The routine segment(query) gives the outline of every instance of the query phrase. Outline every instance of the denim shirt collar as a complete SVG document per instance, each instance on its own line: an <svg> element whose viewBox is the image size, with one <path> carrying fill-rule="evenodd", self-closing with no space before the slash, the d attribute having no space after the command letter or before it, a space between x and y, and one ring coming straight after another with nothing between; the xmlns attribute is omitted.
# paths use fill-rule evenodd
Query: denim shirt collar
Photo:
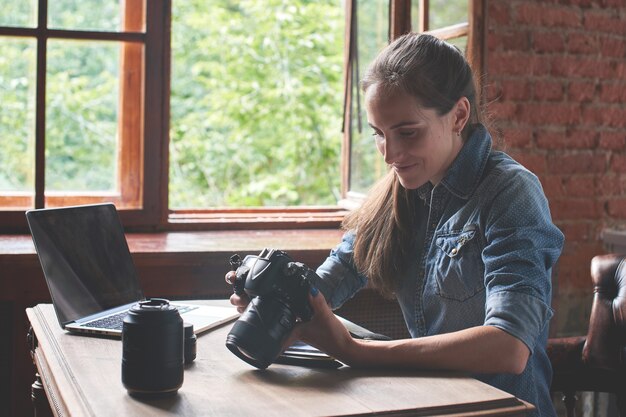
<svg viewBox="0 0 626 417"><path fill-rule="evenodd" d="M449 192L458 197L463 199L467 199L471 196L478 185L482 176L491 151L492 144L492 140L490 135L482 124L478 124L474 130L447 171L443 179L441 180L441 184L447 188ZM428 203L434 185L428 182L417 189L417 193L420 199Z"/></svg>

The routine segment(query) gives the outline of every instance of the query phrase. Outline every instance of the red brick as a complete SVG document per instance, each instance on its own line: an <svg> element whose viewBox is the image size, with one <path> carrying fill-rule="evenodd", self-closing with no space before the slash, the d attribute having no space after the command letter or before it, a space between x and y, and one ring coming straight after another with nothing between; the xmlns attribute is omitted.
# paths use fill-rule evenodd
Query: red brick
<svg viewBox="0 0 626 417"><path fill-rule="evenodd" d="M563 35L559 33L550 31L552 32L538 32L533 34L533 47L534 51L538 53L553 52L562 52L564 49L564 44Z"/></svg>
<svg viewBox="0 0 626 417"><path fill-rule="evenodd" d="M576 175L564 177L564 187L566 195L571 198L588 198L596 194L596 180L594 176L584 175L586 176Z"/></svg>
<svg viewBox="0 0 626 417"><path fill-rule="evenodd" d="M562 83L557 81L539 81L534 84L534 98L537 100L560 101L564 95L563 91L564 87Z"/></svg>
<svg viewBox="0 0 626 417"><path fill-rule="evenodd" d="M596 35L591 33L570 33L568 36L567 48L570 53L579 54L597 54L599 49L599 43L598 39Z"/></svg>
<svg viewBox="0 0 626 417"><path fill-rule="evenodd" d="M588 130L576 128L568 131L568 140L571 148L578 149L595 149L599 141L599 134L596 129Z"/></svg>
<svg viewBox="0 0 626 417"><path fill-rule="evenodd" d="M567 240L580 242L581 241L587 241L593 236L588 222L578 222L574 223L567 223L559 225L560 230L562 231L565 236Z"/></svg>
<svg viewBox="0 0 626 417"><path fill-rule="evenodd" d="M506 127L501 129L504 143L507 148L528 148L531 144L533 136L532 130L526 127Z"/></svg>
<svg viewBox="0 0 626 417"><path fill-rule="evenodd" d="M490 52L500 49L501 49L501 38L497 36L488 36L486 42L487 46L487 50Z"/></svg>
<svg viewBox="0 0 626 417"><path fill-rule="evenodd" d="M538 148L547 149L594 149L598 140L598 133L594 130L553 131L550 130L538 131L536 141Z"/></svg>
<svg viewBox="0 0 626 417"><path fill-rule="evenodd" d="M626 193L626 176L613 174L608 175L603 175L597 178L596 179L596 185L597 195L601 197L605 197L622 196Z"/></svg>
<svg viewBox="0 0 626 417"><path fill-rule="evenodd" d="M497 76L510 75L524 75L528 74L528 70L526 66L530 56L512 53L502 54L504 53L495 52L487 55L487 65L489 69L489 73Z"/></svg>
<svg viewBox="0 0 626 417"><path fill-rule="evenodd" d="M557 175L546 175L541 178L541 182L545 193L549 201L550 199L565 197L565 188L563 182L563 176Z"/></svg>
<svg viewBox="0 0 626 417"><path fill-rule="evenodd" d="M588 30L595 30L612 34L626 34L626 26L620 18L618 14L613 14L611 9L600 10L594 9L586 10L583 15L584 28Z"/></svg>
<svg viewBox="0 0 626 417"><path fill-rule="evenodd" d="M493 76L498 76L517 75L526 77L532 75L544 76L550 73L553 64L553 60L551 56L524 53L513 51L507 52L494 52L487 55L489 72Z"/></svg>
<svg viewBox="0 0 626 417"><path fill-rule="evenodd" d="M528 100L530 97L530 84L526 79L504 79L500 81L502 98L505 100L519 101L520 100Z"/></svg>
<svg viewBox="0 0 626 417"><path fill-rule="evenodd" d="M619 198L621 199L609 200L608 203L608 214L611 216L621 218L626 218L626 198Z"/></svg>
<svg viewBox="0 0 626 417"><path fill-rule="evenodd" d="M484 91L487 102L492 102L501 98L501 91L502 93L501 87L499 82L491 82L484 84Z"/></svg>
<svg viewBox="0 0 626 417"><path fill-rule="evenodd" d="M607 161L604 155L597 155L590 151L579 151L581 152L569 153L560 153L556 155L551 155L548 159L549 172L555 174L581 174L600 173L605 171L607 165Z"/></svg>
<svg viewBox="0 0 626 417"><path fill-rule="evenodd" d="M510 153L514 159L529 170L537 175L540 175L546 172L546 160L545 156L523 151L518 150Z"/></svg>
<svg viewBox="0 0 626 417"><path fill-rule="evenodd" d="M617 64L611 61L598 59L590 57L585 58L571 57L560 57L552 62L552 75L556 76L565 77L601 78L607 79L611 79L615 77L617 72Z"/></svg>
<svg viewBox="0 0 626 417"><path fill-rule="evenodd" d="M504 53L495 52L488 55L488 67L490 73L498 76L511 75L527 75L530 73L529 68L529 63L532 59L531 55L512 52Z"/></svg>
<svg viewBox="0 0 626 417"><path fill-rule="evenodd" d="M619 37L607 36L599 36L600 50L601 55L607 57L624 58L626 55L626 43L623 38Z"/></svg>
<svg viewBox="0 0 626 417"><path fill-rule="evenodd" d="M626 173L626 155L620 154L613 154L611 160L611 164L610 164L612 172L622 173Z"/></svg>
<svg viewBox="0 0 626 417"><path fill-rule="evenodd" d="M501 37L501 45L505 51L512 50L517 50L526 51L530 49L530 34L526 31L519 30L517 31L510 31L512 32L494 34L494 36L498 36Z"/></svg>
<svg viewBox="0 0 626 417"><path fill-rule="evenodd" d="M615 82L607 82L601 84L600 89L600 97L601 101L611 103L623 102L626 101L626 83L622 82L617 83Z"/></svg>
<svg viewBox="0 0 626 417"><path fill-rule="evenodd" d="M605 7L622 7L625 5L624 4L623 0L602 0L602 5Z"/></svg>
<svg viewBox="0 0 626 417"><path fill-rule="evenodd" d="M604 115L603 120L606 126L622 128L626 127L626 108L622 107L622 105L608 107L603 114Z"/></svg>
<svg viewBox="0 0 626 417"><path fill-rule="evenodd" d="M574 8L568 7L548 5L542 4L538 2L522 2L515 9L516 22L537 26L562 27L579 27L581 22L581 13Z"/></svg>
<svg viewBox="0 0 626 417"><path fill-rule="evenodd" d="M563 125L567 124L570 125L579 123L581 115L581 111L580 106L576 103L571 104L563 103L556 103L541 102L537 103L520 104L519 109L518 121L530 124Z"/></svg>
<svg viewBox="0 0 626 417"><path fill-rule="evenodd" d="M517 113L517 104L510 102L506 102L498 101L490 104L489 107L489 111L493 113L497 119L509 119L514 117Z"/></svg>
<svg viewBox="0 0 626 417"><path fill-rule="evenodd" d="M626 146L626 132L622 131L616 132L612 132L602 131L600 135L599 147L603 149L615 150L619 150L624 151Z"/></svg>
<svg viewBox="0 0 626 417"><path fill-rule="evenodd" d="M597 1L598 0L565 0L561 2L566 5L578 6L583 8L587 8L591 6L593 3Z"/></svg>
<svg viewBox="0 0 626 417"><path fill-rule="evenodd" d="M566 234L566 244L563 252L559 260L559 276L565 278L558 283L562 290L564 287L571 288L583 288L587 294L592 291L592 285L590 277L590 264L593 257L604 252L601 243L595 239L588 242L574 243L567 243L570 242Z"/></svg>
<svg viewBox="0 0 626 417"><path fill-rule="evenodd" d="M576 198L574 199L562 199L550 201L550 208L554 219L562 220L590 220L598 218L601 212L601 205L596 200L588 198Z"/></svg>
<svg viewBox="0 0 626 417"><path fill-rule="evenodd" d="M584 242L588 241L593 237L593 233L590 229L589 223L584 222L570 223L564 224L560 226L561 232L565 235L566 239L578 242Z"/></svg>
<svg viewBox="0 0 626 417"><path fill-rule="evenodd" d="M489 24L496 23L500 25L508 25L510 20L509 4L505 1L489 1L488 4L488 14L489 18L488 20Z"/></svg>
<svg viewBox="0 0 626 417"><path fill-rule="evenodd" d="M589 107L583 108L582 117L583 123L601 125L607 127L626 127L626 110L620 106L591 106Z"/></svg>
<svg viewBox="0 0 626 417"><path fill-rule="evenodd" d="M563 143L566 143L565 131L553 130L545 130L537 132L536 144L538 148L551 149L559 148L563 148Z"/></svg>
<svg viewBox="0 0 626 417"><path fill-rule="evenodd" d="M568 96L571 101L577 101L579 102L590 101L595 98L596 86L596 82L574 82L569 83L568 92Z"/></svg>

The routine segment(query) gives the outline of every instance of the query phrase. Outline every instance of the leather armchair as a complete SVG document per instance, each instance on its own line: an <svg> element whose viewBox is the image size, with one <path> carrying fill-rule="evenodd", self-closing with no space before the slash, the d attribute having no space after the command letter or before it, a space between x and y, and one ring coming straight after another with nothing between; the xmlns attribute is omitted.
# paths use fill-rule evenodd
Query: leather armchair
<svg viewBox="0 0 626 417"><path fill-rule="evenodd" d="M558 338L549 338L547 350L553 368L553 376L551 391L563 393L568 417L575 417L576 391L610 392L616 395L620 417L626 417L626 255L609 254L594 257L591 262L591 276L594 292L588 330L585 336Z"/></svg>

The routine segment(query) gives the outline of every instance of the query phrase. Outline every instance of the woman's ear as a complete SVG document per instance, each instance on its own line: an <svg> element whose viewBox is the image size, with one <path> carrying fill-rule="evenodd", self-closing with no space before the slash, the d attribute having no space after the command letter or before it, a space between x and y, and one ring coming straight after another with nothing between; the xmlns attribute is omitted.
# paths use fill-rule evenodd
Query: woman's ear
<svg viewBox="0 0 626 417"><path fill-rule="evenodd" d="M453 131L460 134L464 128L469 118L470 114L471 106L469 100L463 96L458 100L453 109Z"/></svg>

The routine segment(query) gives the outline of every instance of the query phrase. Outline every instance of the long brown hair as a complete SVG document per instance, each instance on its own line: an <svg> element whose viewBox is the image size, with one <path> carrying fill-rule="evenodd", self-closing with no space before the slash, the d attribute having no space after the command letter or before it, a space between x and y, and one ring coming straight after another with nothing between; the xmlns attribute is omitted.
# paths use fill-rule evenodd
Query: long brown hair
<svg viewBox="0 0 626 417"><path fill-rule="evenodd" d="M470 117L461 133L464 141L481 121L473 75L468 63L457 48L430 35L410 33L400 37L383 49L367 69L361 85L363 91L376 84L390 91L403 91L413 96L421 107L436 110L439 115L447 114L461 97L466 97L470 103ZM353 251L355 265L359 271L368 277L371 285L386 296L391 296L397 290L402 271L407 267L413 250L417 191L404 189L394 172L390 172L372 188L363 204L344 219L343 227L356 233Z"/></svg>

